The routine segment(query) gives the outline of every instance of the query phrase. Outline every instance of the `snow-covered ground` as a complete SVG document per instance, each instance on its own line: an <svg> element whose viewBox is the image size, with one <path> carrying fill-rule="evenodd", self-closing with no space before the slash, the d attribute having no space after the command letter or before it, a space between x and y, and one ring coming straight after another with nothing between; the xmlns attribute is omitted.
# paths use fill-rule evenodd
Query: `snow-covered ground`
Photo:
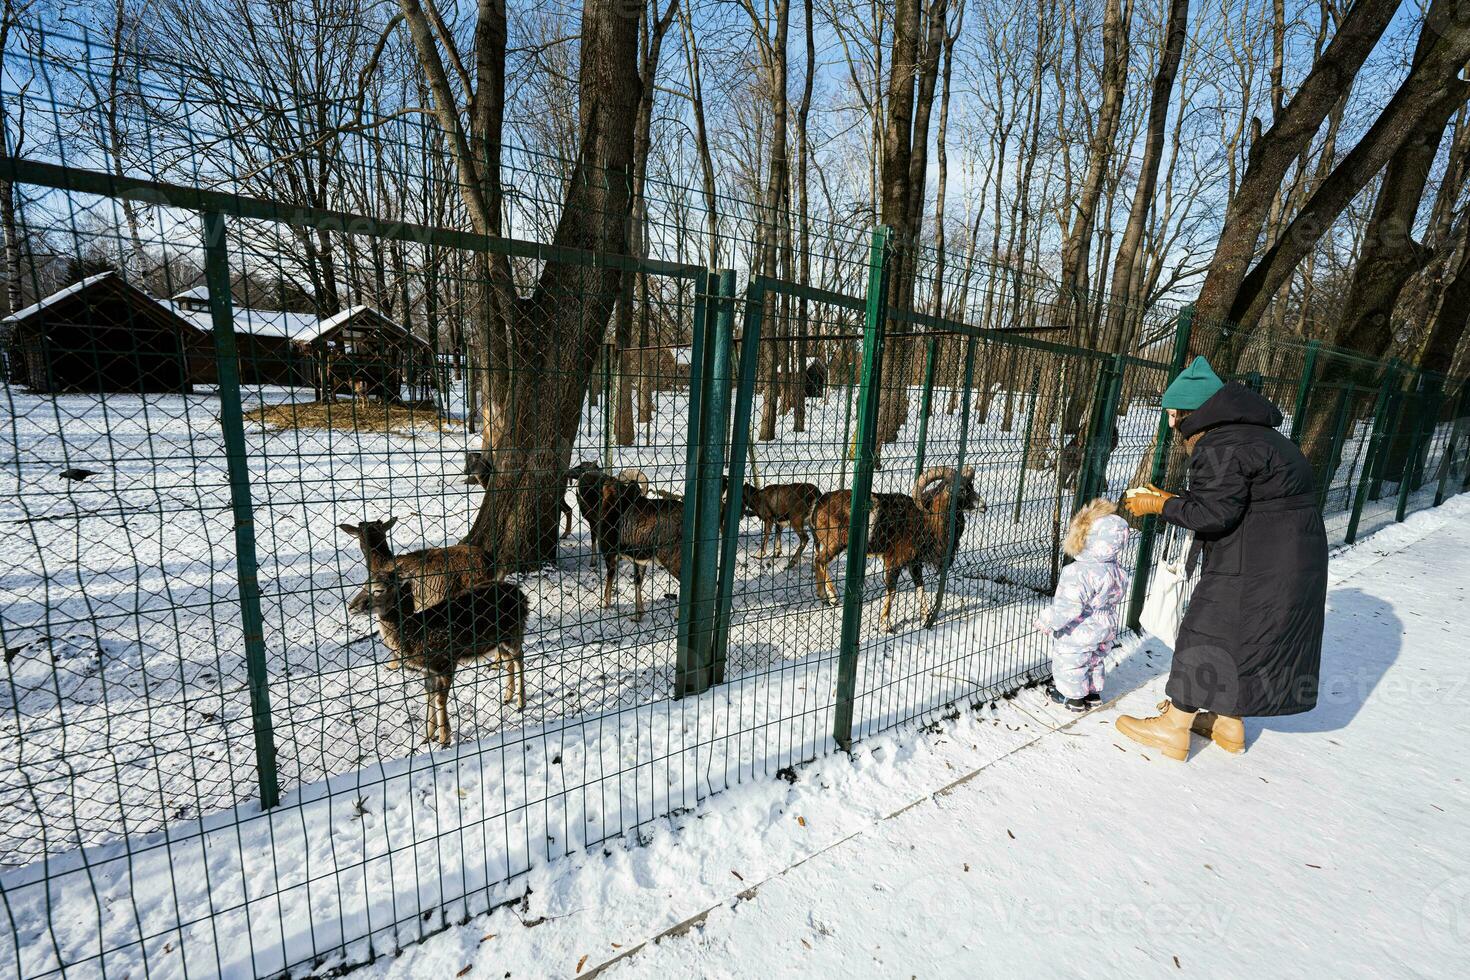
<svg viewBox="0 0 1470 980"><path fill-rule="evenodd" d="M0 595L7 673L0 695L0 893L17 930L0 944L0 963L18 962L27 977L65 963L123 969L145 945L155 975L269 972L345 946L356 960L519 894L554 860L597 842L649 833L659 820L741 783L771 791L792 765L830 754L840 612L816 602L809 567L756 561L757 525L747 522L736 580L728 682L701 697L672 701L675 582L654 571L650 617L634 625L626 572L613 610L601 610L584 527L575 528L557 567L521 580L533 598L525 715L503 710L493 670L462 671L450 699L457 744L429 754L415 741L420 698L412 678L384 670L381 644L344 607L363 579L361 559L334 525L397 513L399 547L457 539L476 503L458 476L463 450L478 440L458 427L386 432L249 429L266 651L284 805L259 813L225 466L212 395L45 399L9 392L7 427L18 456L0 471ZM1046 649L1027 627L1051 575L1055 475L1022 467L1027 400L1019 397L1007 432L999 397L987 422L971 427L967 454L990 509L970 519L938 629L921 632L906 581L895 611L897 636L877 632L878 575L869 575L853 734L867 738L911 719L931 720L947 705L980 703L1046 672ZM827 489L846 482L847 391L835 387L811 412L808 431L758 446L762 479L809 479ZM663 489L681 489L683 394L666 394L640 445L614 450L612 466L639 466ZM1140 404L1120 422L1122 441L1107 474L1114 493L1129 481L1152 436L1156 409ZM914 470L914 422L885 455L877 489L907 491ZM959 418L937 411L929 429L928 463L954 459ZM591 412L574 454L600 454L601 417ZM103 471L83 484L58 479L66 465ZM724 796L698 811L716 819Z"/></svg>
<svg viewBox="0 0 1470 980"><path fill-rule="evenodd" d="M1464 976L1470 968L1470 786L1458 768L1470 749L1470 665L1464 656L1462 611L1470 590L1470 495L1383 531L1333 559L1320 705L1305 716L1248 720L1246 754L1231 757L1197 737L1187 765L1163 759L1118 736L1111 723L1119 712L1147 712L1162 695L1168 652L1136 645L1108 681L1116 700L1080 718L1058 711L1031 689L994 708L959 713L923 730L878 738L796 770L794 782L757 783L729 791L694 814L654 824L635 842L567 858L531 872L524 900L445 932L355 975L384 980L438 976L814 976Z"/></svg>

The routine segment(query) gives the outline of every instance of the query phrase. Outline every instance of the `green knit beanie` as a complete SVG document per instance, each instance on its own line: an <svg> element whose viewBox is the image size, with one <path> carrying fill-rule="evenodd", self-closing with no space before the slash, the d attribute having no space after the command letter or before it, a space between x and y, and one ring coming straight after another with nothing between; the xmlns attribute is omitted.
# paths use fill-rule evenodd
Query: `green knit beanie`
<svg viewBox="0 0 1470 980"><path fill-rule="evenodd" d="M1163 409L1187 410L1191 411L1199 408L1223 386L1222 380L1217 376L1204 356L1197 356L1185 370L1169 384L1163 395L1162 404Z"/></svg>

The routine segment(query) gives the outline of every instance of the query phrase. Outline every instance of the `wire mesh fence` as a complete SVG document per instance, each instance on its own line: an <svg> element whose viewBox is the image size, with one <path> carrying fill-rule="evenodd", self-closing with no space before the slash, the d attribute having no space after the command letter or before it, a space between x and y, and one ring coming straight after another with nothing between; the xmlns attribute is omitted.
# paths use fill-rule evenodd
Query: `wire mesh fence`
<svg viewBox="0 0 1470 980"><path fill-rule="evenodd" d="M67 151L0 158L0 173L27 201L28 233L59 252L25 267L28 305L5 319L0 570L0 896L9 917L0 957L16 976L267 974L311 963L361 961L520 894L533 867L687 808L743 779L766 778L880 731L1006 694L1049 676L1048 650L1030 623L1056 586L1066 522L1079 505L1146 480L1177 488L1185 458L1161 420L1159 396L1188 353L1208 343L1233 378L1270 396L1317 468L1324 511L1341 541L1464 489L1470 452L1465 383L1263 333L1196 332L1189 313L1114 309L1033 276L838 225L811 224L796 264L756 207L728 201L725 223L709 223L684 188L649 189L640 248L610 252L557 246L557 202L577 173L563 161L509 148L507 226L498 237L467 233L433 137L405 119L341 140L342 198L282 201L258 193L273 152L263 136L227 141L212 99L167 77L189 67L136 60L134 85L158 103L134 124L164 147L137 173L118 173ZM1147 519L1130 545L1136 616L1159 528ZM62 119L64 92L13 90L6 92Z"/></svg>

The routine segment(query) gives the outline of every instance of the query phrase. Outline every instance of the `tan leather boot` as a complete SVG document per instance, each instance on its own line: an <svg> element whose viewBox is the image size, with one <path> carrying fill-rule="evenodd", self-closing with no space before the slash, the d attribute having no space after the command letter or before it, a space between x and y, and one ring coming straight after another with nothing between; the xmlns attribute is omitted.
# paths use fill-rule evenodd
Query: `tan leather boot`
<svg viewBox="0 0 1470 980"><path fill-rule="evenodd" d="M1116 720L1115 725L1120 732L1131 739L1144 745L1156 748L1168 757L1180 761L1186 760L1189 752L1191 726L1196 713L1180 711L1166 700L1159 703L1160 715L1146 718L1123 715Z"/></svg>
<svg viewBox="0 0 1470 980"><path fill-rule="evenodd" d="M1242 718L1220 715L1211 712L1201 711L1196 714L1191 727L1193 732L1209 738L1217 745L1226 751L1236 755L1244 751L1245 745L1245 736Z"/></svg>

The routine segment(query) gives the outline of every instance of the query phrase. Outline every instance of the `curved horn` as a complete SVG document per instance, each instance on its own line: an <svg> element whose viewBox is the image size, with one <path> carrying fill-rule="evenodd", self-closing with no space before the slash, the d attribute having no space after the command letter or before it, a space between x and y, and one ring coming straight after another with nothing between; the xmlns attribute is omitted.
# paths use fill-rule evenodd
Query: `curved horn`
<svg viewBox="0 0 1470 980"><path fill-rule="evenodd" d="M634 468L625 468L617 474L617 479L624 482L637 484L644 493L648 493L650 485L649 479L640 469Z"/></svg>
<svg viewBox="0 0 1470 980"><path fill-rule="evenodd" d="M912 494L913 498L919 502L932 484L953 478L955 470L953 466L940 466L928 467L916 478Z"/></svg>

